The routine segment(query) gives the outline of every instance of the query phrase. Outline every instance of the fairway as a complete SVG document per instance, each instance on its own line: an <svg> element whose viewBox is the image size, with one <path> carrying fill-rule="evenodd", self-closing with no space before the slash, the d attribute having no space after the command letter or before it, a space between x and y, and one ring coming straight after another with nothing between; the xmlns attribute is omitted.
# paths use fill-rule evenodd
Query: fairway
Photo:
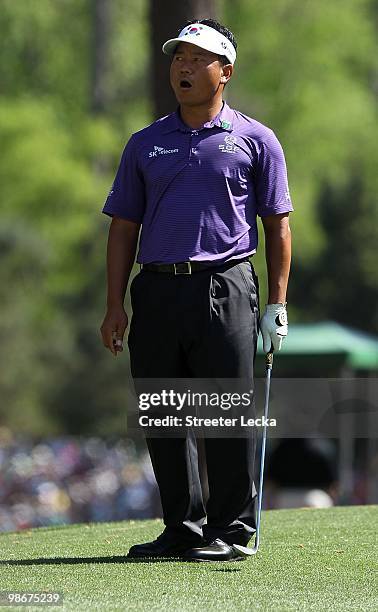
<svg viewBox="0 0 378 612"><path fill-rule="evenodd" d="M161 520L123 522L36 529L18 533L0 534L0 590L37 591L58 591L64 593L64 610L287 610L378 610L377 580L378 556L377 538L378 506L354 506L320 510L308 509L269 511L263 512L261 548L257 556L242 562L226 563L190 563L166 561L152 562L124 559L130 545L150 540L162 532Z"/></svg>

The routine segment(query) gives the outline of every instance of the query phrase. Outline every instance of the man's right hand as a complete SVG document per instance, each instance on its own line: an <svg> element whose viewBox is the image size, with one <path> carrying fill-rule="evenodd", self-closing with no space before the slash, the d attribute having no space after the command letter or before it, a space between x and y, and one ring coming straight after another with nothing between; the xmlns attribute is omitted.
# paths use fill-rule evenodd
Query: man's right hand
<svg viewBox="0 0 378 612"><path fill-rule="evenodd" d="M110 307L108 309L101 327L101 333L104 346L112 352L115 357L117 353L123 351L123 339L125 331L128 325L128 317L123 307L124 306Z"/></svg>

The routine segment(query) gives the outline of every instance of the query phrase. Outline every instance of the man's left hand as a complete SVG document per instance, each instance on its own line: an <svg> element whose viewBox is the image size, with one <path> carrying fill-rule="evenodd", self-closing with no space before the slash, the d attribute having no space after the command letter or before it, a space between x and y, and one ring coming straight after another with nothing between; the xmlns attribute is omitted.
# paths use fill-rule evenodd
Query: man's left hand
<svg viewBox="0 0 378 612"><path fill-rule="evenodd" d="M288 322L287 317L286 304L278 303L280 304L268 304L260 321L260 326L263 339L263 349L265 353L270 352L272 347L275 351L279 351L281 348L283 338L287 336L288 330Z"/></svg>

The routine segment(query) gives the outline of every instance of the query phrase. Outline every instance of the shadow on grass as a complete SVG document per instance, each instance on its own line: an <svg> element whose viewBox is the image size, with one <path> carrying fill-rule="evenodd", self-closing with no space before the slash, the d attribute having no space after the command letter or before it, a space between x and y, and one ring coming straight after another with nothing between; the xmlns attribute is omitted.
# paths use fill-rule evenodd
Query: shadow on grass
<svg viewBox="0 0 378 612"><path fill-rule="evenodd" d="M111 556L107 557L77 557L71 558L65 557L47 558L0 560L0 566L7 565L25 566L34 565L40 565L81 564L112 563L150 563L165 562L182 561L181 559L175 558L128 558L125 556Z"/></svg>
<svg viewBox="0 0 378 612"><path fill-rule="evenodd" d="M138 563L142 564L179 562L188 564L194 566L204 566L204 564L184 559L171 557L159 558L128 558L125 556L111 556L107 557L77 557L71 558L67 557L45 558L18 559L4 560L0 560L0 566L10 565L11 566L55 565L88 564L113 563ZM205 562L205 566L210 566L214 571L233 572L240 571L240 568L230 568L224 567L215 569L213 563L219 564L219 562ZM225 561L224 564L229 563Z"/></svg>

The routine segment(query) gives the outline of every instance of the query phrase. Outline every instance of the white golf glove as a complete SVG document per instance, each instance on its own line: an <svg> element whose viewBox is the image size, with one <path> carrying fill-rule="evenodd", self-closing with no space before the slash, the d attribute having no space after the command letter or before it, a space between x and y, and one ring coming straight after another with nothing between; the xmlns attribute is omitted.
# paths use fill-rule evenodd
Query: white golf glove
<svg viewBox="0 0 378 612"><path fill-rule="evenodd" d="M272 346L275 351L279 351L281 348L283 338L287 336L288 330L288 322L287 317L286 304L268 304L260 321L260 325L263 341L263 349L265 353L270 352Z"/></svg>

